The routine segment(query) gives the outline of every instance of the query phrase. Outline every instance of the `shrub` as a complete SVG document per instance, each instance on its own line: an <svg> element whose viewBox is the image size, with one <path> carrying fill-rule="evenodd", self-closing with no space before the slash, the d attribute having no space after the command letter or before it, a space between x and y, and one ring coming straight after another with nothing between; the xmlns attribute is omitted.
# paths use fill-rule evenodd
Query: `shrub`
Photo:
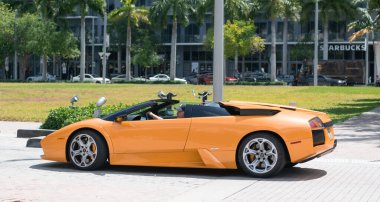
<svg viewBox="0 0 380 202"><path fill-rule="evenodd" d="M71 108L67 107L61 107L56 109L50 110L48 116L40 128L43 129L48 129L57 130L63 127L76 122L92 118L93 114L96 109L97 108L95 103L92 103L87 106ZM120 110L128 107L127 105L123 104L119 103L121 104L115 105L104 106L100 109L102 109L102 115L106 115Z"/></svg>
<svg viewBox="0 0 380 202"><path fill-rule="evenodd" d="M112 82L116 84L117 83L121 84L122 83L139 84L185 84L184 82L178 81L174 81L170 80L166 81L151 81L149 80L145 81L138 80L134 81L118 81Z"/></svg>
<svg viewBox="0 0 380 202"><path fill-rule="evenodd" d="M226 85L244 85L261 86L267 86L271 85L280 86L288 84L285 82L253 82L243 81L239 81L235 83L226 83Z"/></svg>

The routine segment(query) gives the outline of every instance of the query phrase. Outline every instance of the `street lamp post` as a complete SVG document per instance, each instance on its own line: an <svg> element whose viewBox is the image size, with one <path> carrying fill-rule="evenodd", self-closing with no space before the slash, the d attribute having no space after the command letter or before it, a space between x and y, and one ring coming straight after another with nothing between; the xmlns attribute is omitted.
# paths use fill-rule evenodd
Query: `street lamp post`
<svg viewBox="0 0 380 202"><path fill-rule="evenodd" d="M365 52L366 50L365 55L365 62L366 60L365 65L365 85L368 85L369 81L368 82L369 74L369 52L368 41L369 35L370 34L366 33L365 40L365 48L366 48Z"/></svg>
<svg viewBox="0 0 380 202"><path fill-rule="evenodd" d="M16 80L17 80L18 73L17 71L18 67L17 63L18 63L17 53L16 42L17 44L16 31L16 21L18 13L18 11L16 8L15 15L14 32L15 32L14 43L14 49L15 47L14 54L14 63L13 68L14 66L13 71L13 79Z"/></svg>
<svg viewBox="0 0 380 202"><path fill-rule="evenodd" d="M106 59L107 61L106 53L107 37L107 4L106 0L104 2L104 28L103 49L103 67L102 74L103 84L105 84L106 72Z"/></svg>
<svg viewBox="0 0 380 202"><path fill-rule="evenodd" d="M223 100L223 89L224 79L223 80L224 75L223 73L224 67L224 0L215 0L215 4L214 25L215 29L214 30L214 48L213 53L214 51L213 64L213 100L214 102L218 102Z"/></svg>
<svg viewBox="0 0 380 202"><path fill-rule="evenodd" d="M92 18L92 42L91 46L92 44L91 55L92 53L91 62L91 73L94 74L95 74L95 63L94 59L95 53L94 46L95 42L95 38L94 29L95 31L94 24L94 18Z"/></svg>
<svg viewBox="0 0 380 202"><path fill-rule="evenodd" d="M315 30L314 53L314 73L313 71L314 77L314 86L317 86L318 84L318 36L319 32L318 27L318 17L319 11L318 4L318 0L316 0L315 9Z"/></svg>

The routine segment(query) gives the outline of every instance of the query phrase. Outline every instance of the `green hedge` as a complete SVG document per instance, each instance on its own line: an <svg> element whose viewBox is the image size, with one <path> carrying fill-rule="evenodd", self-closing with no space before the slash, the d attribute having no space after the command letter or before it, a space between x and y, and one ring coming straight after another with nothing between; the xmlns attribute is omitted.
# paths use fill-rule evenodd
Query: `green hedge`
<svg viewBox="0 0 380 202"><path fill-rule="evenodd" d="M151 81L147 80L149 81L119 81L113 82L111 83L118 84L128 83L135 84L185 84L184 82L178 81L171 81L173 80L165 81Z"/></svg>
<svg viewBox="0 0 380 202"><path fill-rule="evenodd" d="M71 108L67 107L62 107L55 109L51 110L48 115L48 116L40 128L43 129L48 129L57 130L63 127L76 122L92 118L93 114L96 109L97 108L95 103L92 103L87 106ZM123 104L119 103L121 104L115 105L104 106L100 109L102 109L102 115L106 115L120 110L128 107L127 105Z"/></svg>
<svg viewBox="0 0 380 202"><path fill-rule="evenodd" d="M287 85L287 83L285 82L253 82L243 81L239 81L236 83L226 83L226 85L244 85L261 86L267 86L271 85L278 86Z"/></svg>

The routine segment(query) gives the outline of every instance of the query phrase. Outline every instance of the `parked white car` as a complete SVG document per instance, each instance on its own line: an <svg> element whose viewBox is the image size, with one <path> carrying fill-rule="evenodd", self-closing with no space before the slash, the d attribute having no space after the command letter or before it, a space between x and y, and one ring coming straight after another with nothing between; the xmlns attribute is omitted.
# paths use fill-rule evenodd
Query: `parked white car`
<svg viewBox="0 0 380 202"><path fill-rule="evenodd" d="M113 83L128 81L126 80L126 76L124 73L123 75L119 75L114 77L113 76L111 80L112 82ZM149 80L141 77L133 77L132 76L131 81L147 81Z"/></svg>
<svg viewBox="0 0 380 202"><path fill-rule="evenodd" d="M39 74L39 75L27 77L26 80L27 81L31 82L32 81L43 81L43 77L42 74ZM55 75L51 75L47 73L46 76L47 81L54 81L56 80L56 76Z"/></svg>
<svg viewBox="0 0 380 202"><path fill-rule="evenodd" d="M99 75L91 74L85 74L84 77L84 82L89 82L96 83L100 84L103 83L103 78L98 76ZM80 75L73 77L72 80L74 82L79 82L80 80ZM105 83L107 84L111 83L111 80L107 78L105 78Z"/></svg>
<svg viewBox="0 0 380 202"><path fill-rule="evenodd" d="M170 77L168 75L164 74L158 74L154 76L149 78L150 81L169 81L170 79ZM187 81L185 79L175 78L174 81L177 81L182 82L186 84L187 84Z"/></svg>

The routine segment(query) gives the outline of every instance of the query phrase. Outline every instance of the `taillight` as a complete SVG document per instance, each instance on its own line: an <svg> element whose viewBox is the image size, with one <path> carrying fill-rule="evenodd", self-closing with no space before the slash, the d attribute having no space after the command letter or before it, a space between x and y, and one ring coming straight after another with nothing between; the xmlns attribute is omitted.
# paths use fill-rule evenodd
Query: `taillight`
<svg viewBox="0 0 380 202"><path fill-rule="evenodd" d="M309 119L309 124L312 130L314 129L318 129L323 128L323 124L321 120L317 117L314 118L310 120Z"/></svg>

